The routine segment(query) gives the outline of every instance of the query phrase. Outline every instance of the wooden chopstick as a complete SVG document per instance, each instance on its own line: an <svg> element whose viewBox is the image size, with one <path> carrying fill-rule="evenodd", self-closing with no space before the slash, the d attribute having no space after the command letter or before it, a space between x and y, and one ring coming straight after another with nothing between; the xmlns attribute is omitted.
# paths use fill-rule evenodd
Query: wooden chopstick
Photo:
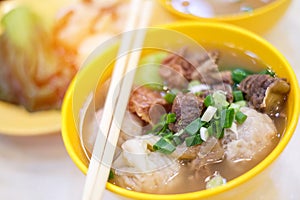
<svg viewBox="0 0 300 200"><path fill-rule="evenodd" d="M110 168L112 163L116 145L119 137L120 129L116 122L122 123L127 105L135 73L135 69L138 63L140 55L140 51L134 51L133 53L120 57L117 61L113 73L112 78L104 107L103 115L99 130L94 147L93 152L88 171L83 196L83 200L97 200L102 198L106 183L110 172ZM152 0L132 0L129 11L130 15L128 19L127 30L131 30L144 27L148 25L152 11ZM141 47L144 41L145 34L146 30L139 30L135 36L135 32L131 32L125 33L122 39L119 54L130 51L133 48ZM122 80L124 72L126 74ZM103 141L103 137L108 139ZM138 11L142 11L141 15ZM135 22L139 19L139 23Z"/></svg>

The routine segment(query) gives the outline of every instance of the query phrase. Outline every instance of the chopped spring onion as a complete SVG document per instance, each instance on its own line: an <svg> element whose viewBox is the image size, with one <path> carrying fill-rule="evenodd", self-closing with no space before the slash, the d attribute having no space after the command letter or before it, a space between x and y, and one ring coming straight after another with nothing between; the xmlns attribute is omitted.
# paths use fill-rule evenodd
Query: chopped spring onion
<svg viewBox="0 0 300 200"><path fill-rule="evenodd" d="M173 141L175 144L177 146L183 143L183 140L178 136L174 135L173 137Z"/></svg>
<svg viewBox="0 0 300 200"><path fill-rule="evenodd" d="M168 102L166 103L172 104L176 96L177 95L171 92L169 92L165 94L164 99Z"/></svg>
<svg viewBox="0 0 300 200"><path fill-rule="evenodd" d="M170 133L165 133L167 134L163 135L164 138L168 140L172 140L173 138L173 133L172 132L168 132Z"/></svg>
<svg viewBox="0 0 300 200"><path fill-rule="evenodd" d="M167 133L171 130L168 129L168 125L171 123L175 122L176 120L176 114L174 113L167 113L169 114L164 114L161 118L159 123L153 126L152 130L148 131L148 133L150 133L160 135L165 134L166 131Z"/></svg>
<svg viewBox="0 0 300 200"><path fill-rule="evenodd" d="M199 134L196 134L185 138L186 146L188 147L197 145L202 143L203 141L201 139Z"/></svg>
<svg viewBox="0 0 300 200"><path fill-rule="evenodd" d="M234 102L235 101L236 102L244 100L243 94L242 91L236 90L237 91L233 91Z"/></svg>
<svg viewBox="0 0 300 200"><path fill-rule="evenodd" d="M237 112L241 107L239 104L235 103L231 103L229 107L229 109L234 109L235 112Z"/></svg>
<svg viewBox="0 0 300 200"><path fill-rule="evenodd" d="M217 138L218 139L222 138L224 134L224 130L221 125L219 120L215 120L215 122L214 120L208 128L208 132L210 136L213 136Z"/></svg>
<svg viewBox="0 0 300 200"><path fill-rule="evenodd" d="M171 141L163 137L153 145L153 149L156 151L166 154L170 154L176 150L176 147L173 145Z"/></svg>
<svg viewBox="0 0 300 200"><path fill-rule="evenodd" d="M114 178L114 173L111 169L109 175L108 180L110 180Z"/></svg>
<svg viewBox="0 0 300 200"><path fill-rule="evenodd" d="M243 101L238 101L234 103L231 103L229 107L230 110L231 108L235 110L235 112L240 111L238 110L242 107L245 107L247 105L246 101L242 100Z"/></svg>
<svg viewBox="0 0 300 200"><path fill-rule="evenodd" d="M209 122L213 117L216 112L217 112L217 108L212 106L208 106L207 110L206 110L202 116L201 120L205 122Z"/></svg>
<svg viewBox="0 0 300 200"><path fill-rule="evenodd" d="M174 123L176 120L176 114L174 113L168 113L166 116L166 122L167 124Z"/></svg>
<svg viewBox="0 0 300 200"><path fill-rule="evenodd" d="M185 131L189 134L191 135L195 135L199 130L201 126L201 120L202 119L198 118L196 119L189 124L189 125L185 127Z"/></svg>
<svg viewBox="0 0 300 200"><path fill-rule="evenodd" d="M239 83L249 75L253 74L252 73L248 71L243 69L237 68L236 70L235 68L232 72L232 78L235 83Z"/></svg>
<svg viewBox="0 0 300 200"><path fill-rule="evenodd" d="M147 133L159 134L161 134L159 133L165 131L165 125L162 123L157 123L159 124L155 124L152 128L152 130L151 130Z"/></svg>
<svg viewBox="0 0 300 200"><path fill-rule="evenodd" d="M203 141L207 141L208 137L209 139L209 134L207 128L203 127L201 127L200 130L200 136Z"/></svg>
<svg viewBox="0 0 300 200"><path fill-rule="evenodd" d="M243 100L242 101L238 101L234 103L238 105L241 107L245 107L247 104L247 102Z"/></svg>
<svg viewBox="0 0 300 200"><path fill-rule="evenodd" d="M230 108L231 109L225 109L221 111L221 126L224 128L230 128L233 122L234 118L234 113L235 115L234 109Z"/></svg>
<svg viewBox="0 0 300 200"><path fill-rule="evenodd" d="M247 119L247 115L246 115L240 111L237 111L235 117L236 121L240 124L241 124Z"/></svg>
<svg viewBox="0 0 300 200"><path fill-rule="evenodd" d="M224 91L219 90L213 93L214 105L216 107L219 109L221 109L225 107L228 107L229 105L229 104L226 99L226 95Z"/></svg>
<svg viewBox="0 0 300 200"><path fill-rule="evenodd" d="M215 105L214 104L214 100L212 96L213 95L209 95L205 97L207 98L204 99L204 104L206 107L211 106Z"/></svg>
<svg viewBox="0 0 300 200"><path fill-rule="evenodd" d="M223 138L224 134L224 130L221 126L220 122L219 121L215 121L212 125L213 125L212 128L213 126L213 130L215 130L215 135L217 139Z"/></svg>
<svg viewBox="0 0 300 200"><path fill-rule="evenodd" d="M274 77L276 76L276 73L270 68L268 68L264 70L259 73L260 74L266 74L271 76Z"/></svg>

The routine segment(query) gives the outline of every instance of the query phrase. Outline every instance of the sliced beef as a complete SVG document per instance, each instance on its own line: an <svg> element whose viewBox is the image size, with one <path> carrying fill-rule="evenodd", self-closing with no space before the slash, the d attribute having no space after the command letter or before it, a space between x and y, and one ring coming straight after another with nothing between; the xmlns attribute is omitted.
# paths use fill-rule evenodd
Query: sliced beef
<svg viewBox="0 0 300 200"><path fill-rule="evenodd" d="M233 85L234 81L233 83L232 76L232 72L228 70L229 71L222 71L220 72L220 76L221 76L224 83L228 84Z"/></svg>
<svg viewBox="0 0 300 200"><path fill-rule="evenodd" d="M287 93L289 92L289 84L283 79L278 78L267 75L258 74L254 75L251 75L246 78L240 83L239 88L246 94L245 98L249 101L249 106L261 112L273 112L273 109L278 109L278 105L279 106L285 101Z"/></svg>
<svg viewBox="0 0 300 200"><path fill-rule="evenodd" d="M211 59L210 53L208 57L196 66L196 68L193 72L191 76L193 80L198 80L202 83L208 84L209 85L213 84L220 83L223 81L222 77L218 68L218 66L214 61L214 59Z"/></svg>
<svg viewBox="0 0 300 200"><path fill-rule="evenodd" d="M159 71L160 76L161 76L169 87L174 88L185 88L187 85L189 80L191 80L190 75L194 70L194 67L185 59L184 59L186 55L186 48L182 48L178 53L179 54L172 54L165 59L162 63L162 65Z"/></svg>
<svg viewBox="0 0 300 200"><path fill-rule="evenodd" d="M184 128L194 120L200 116L202 112L204 106L202 100L196 96L194 94L190 93L185 94L179 93L174 100L172 107L172 112L176 114L176 119L175 123L169 125L169 127L172 131L177 132L182 129Z"/></svg>
<svg viewBox="0 0 300 200"><path fill-rule="evenodd" d="M182 48L178 54L173 54L166 58L162 63L163 66L161 67L159 72L161 77L163 78L168 86L172 88L185 88L190 80L198 80L203 83L209 84L213 84L222 82L224 77L225 82L230 83L231 78L231 74L225 73L224 74L220 73L218 67L216 63L218 59L219 55L219 51L211 51L207 53L197 53L188 52L186 48Z"/></svg>
<svg viewBox="0 0 300 200"><path fill-rule="evenodd" d="M274 78L268 75L250 75L241 82L239 88L242 89L240 90L246 94L245 98L249 101L249 105L252 107L253 107L258 110L261 110L261 105L265 96L266 91L270 84L274 82L275 80Z"/></svg>
<svg viewBox="0 0 300 200"><path fill-rule="evenodd" d="M151 108L155 107L159 105L163 106L166 110L167 113L168 109L168 104L159 92L150 89L142 86L135 89L131 93L128 106L129 106L129 111L133 113L135 113L143 120L148 123L151 123L150 112Z"/></svg>

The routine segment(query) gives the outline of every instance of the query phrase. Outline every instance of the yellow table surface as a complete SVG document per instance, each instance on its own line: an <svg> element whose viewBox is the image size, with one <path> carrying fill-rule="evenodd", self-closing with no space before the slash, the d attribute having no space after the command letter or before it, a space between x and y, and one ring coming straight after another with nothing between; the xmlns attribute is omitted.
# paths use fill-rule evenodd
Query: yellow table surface
<svg viewBox="0 0 300 200"><path fill-rule="evenodd" d="M36 137L12 137L0 135L0 200L76 200L81 198L85 177L73 163L69 157L64 147L60 134L55 134ZM246 198L250 200L254 199L287 200L296 200L300 199L299 183L300 183L300 172L299 168L300 164L300 123L292 139L287 147L273 167L269 176L265 181L267 186L254 191L252 195ZM298 80L300 80L300 25L299 21L300 13L300 0L294 0L286 14L278 24L263 36L280 50L294 68ZM161 23L166 23L175 20L166 12L156 4L156 13L158 13L152 20ZM121 199L107 190L103 198L108 200ZM46 3L46 0L40 2ZM55 1L49 1L50 4Z"/></svg>

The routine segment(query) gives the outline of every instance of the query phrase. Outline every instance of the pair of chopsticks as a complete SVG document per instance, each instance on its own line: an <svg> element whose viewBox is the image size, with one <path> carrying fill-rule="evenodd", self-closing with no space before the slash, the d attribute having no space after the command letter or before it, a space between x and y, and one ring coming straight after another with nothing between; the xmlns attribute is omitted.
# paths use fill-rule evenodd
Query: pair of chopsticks
<svg viewBox="0 0 300 200"><path fill-rule="evenodd" d="M89 166L89 167L83 193L83 200L98 200L102 198L109 175L114 154L120 131L120 127L116 122L122 123L127 106L135 74L135 68L137 67L140 56L140 51L135 51L131 52L130 50L138 48L143 45L146 31L139 28L144 28L149 24L151 13L152 15L153 0L131 0L128 19L126 25L126 31L130 31L123 34L119 50L119 57L116 61L110 85L106 99L103 112L104 114L100 123L100 127L98 132ZM121 55L123 52L130 52L126 55ZM132 31L130 30L141 29L137 31ZM106 137L106 141L102 139Z"/></svg>

